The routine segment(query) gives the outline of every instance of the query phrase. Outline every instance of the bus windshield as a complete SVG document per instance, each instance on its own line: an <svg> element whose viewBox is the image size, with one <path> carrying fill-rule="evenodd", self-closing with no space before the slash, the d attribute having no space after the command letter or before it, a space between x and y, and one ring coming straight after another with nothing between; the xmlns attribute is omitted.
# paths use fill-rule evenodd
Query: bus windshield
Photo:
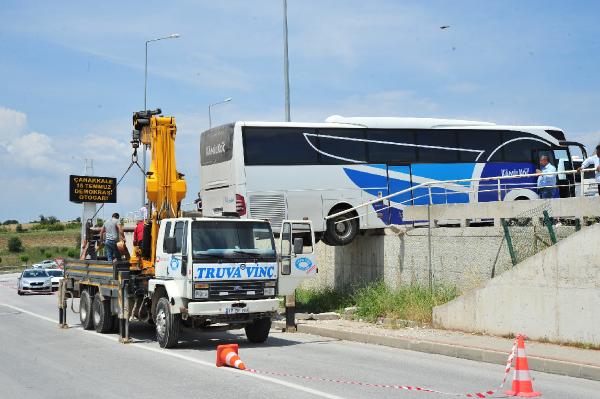
<svg viewBox="0 0 600 399"><path fill-rule="evenodd" d="M216 220L214 221L196 221L192 222L192 253L194 258L212 257L231 258L237 258L250 256L256 258L275 258L275 245L273 235L269 224L264 222L229 221Z"/></svg>

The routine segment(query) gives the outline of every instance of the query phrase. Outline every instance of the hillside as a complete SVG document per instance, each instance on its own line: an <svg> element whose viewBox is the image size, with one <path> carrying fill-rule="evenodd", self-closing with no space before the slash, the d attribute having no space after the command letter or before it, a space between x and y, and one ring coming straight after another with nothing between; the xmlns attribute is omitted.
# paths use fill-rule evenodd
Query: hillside
<svg viewBox="0 0 600 399"><path fill-rule="evenodd" d="M0 273L18 270L21 270L27 266L45 259L53 259L59 257L65 258L79 256L78 242L80 233L80 229L73 226L62 231L34 230L28 229L32 226L22 225L28 231L17 233L14 226L5 226L9 228L0 231ZM22 241L23 250L19 252L10 252L8 249L8 242L11 237L17 237Z"/></svg>

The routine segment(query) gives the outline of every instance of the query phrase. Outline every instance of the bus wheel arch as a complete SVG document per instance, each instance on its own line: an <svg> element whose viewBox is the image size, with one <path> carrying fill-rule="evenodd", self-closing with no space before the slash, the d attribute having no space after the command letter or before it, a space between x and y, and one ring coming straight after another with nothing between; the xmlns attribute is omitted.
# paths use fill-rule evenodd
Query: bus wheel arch
<svg viewBox="0 0 600 399"><path fill-rule="evenodd" d="M359 232L359 225L358 214L354 210L332 219L327 220L325 232L323 234L323 242L332 246L343 246L351 243ZM352 205L345 203L338 203L328 212L328 216L352 208Z"/></svg>
<svg viewBox="0 0 600 399"><path fill-rule="evenodd" d="M513 201L530 200L534 200L539 198L538 194L534 191L530 189L514 189L508 192L507 192L503 200L506 201Z"/></svg>

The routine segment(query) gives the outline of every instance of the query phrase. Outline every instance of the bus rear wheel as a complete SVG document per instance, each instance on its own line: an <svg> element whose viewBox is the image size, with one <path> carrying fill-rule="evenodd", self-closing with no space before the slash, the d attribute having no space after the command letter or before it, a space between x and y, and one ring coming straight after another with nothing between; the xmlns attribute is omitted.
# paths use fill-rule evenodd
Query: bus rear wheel
<svg viewBox="0 0 600 399"><path fill-rule="evenodd" d="M358 219L353 217L358 216L354 212L350 212L327 221L327 226L323 236L323 242L333 246L343 246L351 243L359 232L359 226ZM334 213L337 211L331 211Z"/></svg>

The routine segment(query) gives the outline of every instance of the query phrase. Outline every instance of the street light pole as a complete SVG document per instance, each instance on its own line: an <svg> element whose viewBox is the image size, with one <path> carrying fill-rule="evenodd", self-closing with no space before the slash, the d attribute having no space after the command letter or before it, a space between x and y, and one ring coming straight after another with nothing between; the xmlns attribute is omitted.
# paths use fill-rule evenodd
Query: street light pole
<svg viewBox="0 0 600 399"><path fill-rule="evenodd" d="M290 99L289 76L289 72L288 49L288 39L287 16L287 0L283 0L283 23L284 45L284 71L285 93L285 121L291 121L290 110Z"/></svg>
<svg viewBox="0 0 600 399"><path fill-rule="evenodd" d="M233 99L230 97L223 100L209 105L208 108L209 126L209 130L212 126L212 124L211 109L212 107L221 104L226 103L231 101Z"/></svg>
<svg viewBox="0 0 600 399"><path fill-rule="evenodd" d="M168 36L153 39L145 41L145 65L144 88L144 111L148 110L147 109L147 91L148 51L148 45L149 43L166 39L173 39L181 37L176 33ZM142 206L145 206L146 202L146 189L145 185L147 161L146 160L147 146L148 145L144 144L142 154L143 171L142 186Z"/></svg>

